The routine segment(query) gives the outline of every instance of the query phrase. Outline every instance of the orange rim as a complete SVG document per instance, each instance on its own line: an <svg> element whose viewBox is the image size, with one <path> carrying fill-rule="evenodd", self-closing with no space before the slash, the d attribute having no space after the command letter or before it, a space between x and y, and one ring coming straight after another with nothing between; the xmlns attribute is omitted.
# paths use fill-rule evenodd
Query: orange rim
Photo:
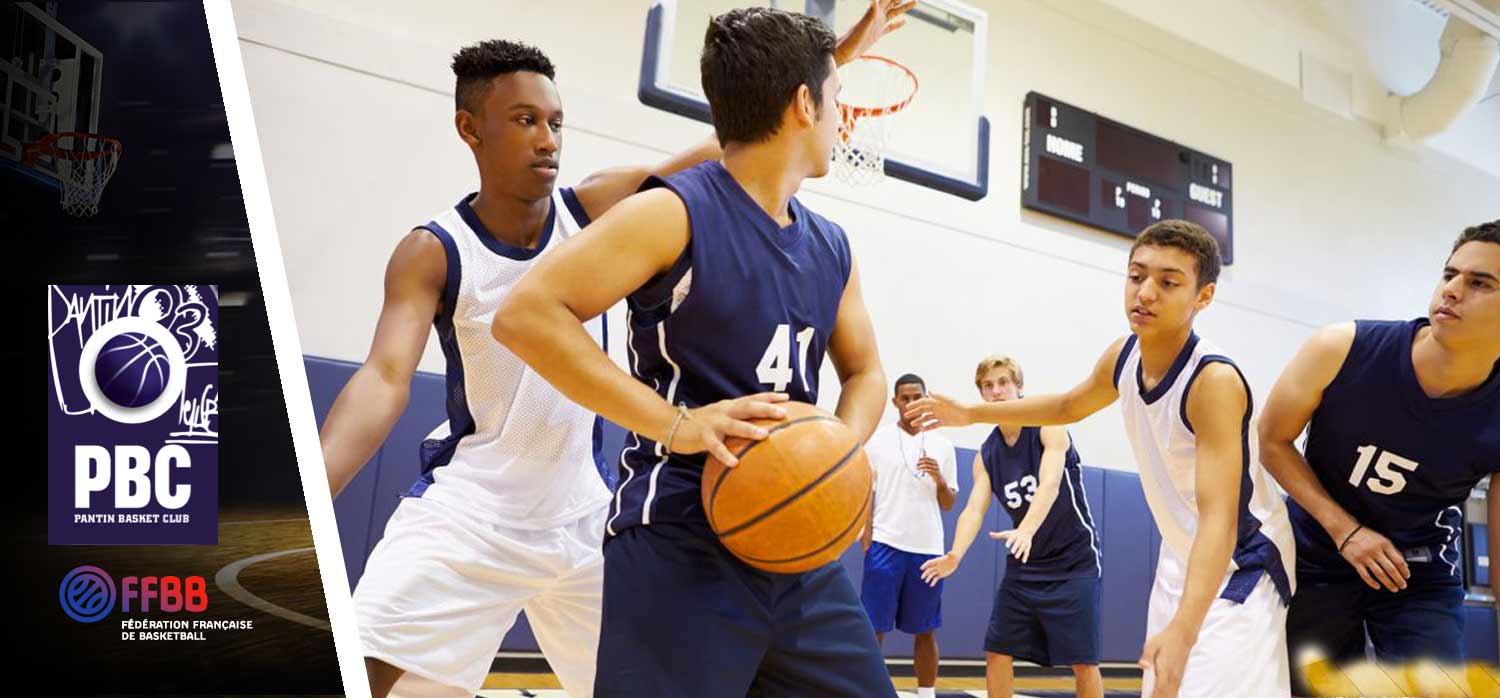
<svg viewBox="0 0 1500 698"><path fill-rule="evenodd" d="M44 156L74 161L87 161L100 159L107 155L117 155L123 152L123 143L116 138L83 132L60 132L45 135L40 141L26 146L23 164L29 166L37 159ZM66 149L57 147L57 141L66 137L70 137L76 140L84 140L91 139L99 142L99 149L85 150Z"/></svg>
<svg viewBox="0 0 1500 698"><path fill-rule="evenodd" d="M896 68L906 74L911 84L911 91L904 99L892 104L881 106L871 106L855 105L839 102L840 109L846 123L851 124L859 118L886 116L900 111L908 106L913 100L919 89L919 81L916 73L904 65L892 59L877 55L867 54L855 60L870 60L880 62Z"/></svg>

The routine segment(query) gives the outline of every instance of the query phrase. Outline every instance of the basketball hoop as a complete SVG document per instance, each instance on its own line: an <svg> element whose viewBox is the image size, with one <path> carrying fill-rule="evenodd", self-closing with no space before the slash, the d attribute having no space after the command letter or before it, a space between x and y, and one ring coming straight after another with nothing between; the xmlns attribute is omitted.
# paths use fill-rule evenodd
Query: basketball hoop
<svg viewBox="0 0 1500 698"><path fill-rule="evenodd" d="M865 55L841 67L843 89L839 103L840 114L839 139L834 145L832 162L834 173L844 182L858 186L870 184L882 178L891 124L888 117L908 107L918 91L918 80L914 71L891 59L874 55Z"/></svg>
<svg viewBox="0 0 1500 698"><path fill-rule="evenodd" d="M117 167L123 148L119 140L101 135L79 132L60 132L45 135L39 142L26 146L23 165L30 167L40 157L49 157L54 160L62 190L62 207L70 216L85 217L95 215L105 186Z"/></svg>

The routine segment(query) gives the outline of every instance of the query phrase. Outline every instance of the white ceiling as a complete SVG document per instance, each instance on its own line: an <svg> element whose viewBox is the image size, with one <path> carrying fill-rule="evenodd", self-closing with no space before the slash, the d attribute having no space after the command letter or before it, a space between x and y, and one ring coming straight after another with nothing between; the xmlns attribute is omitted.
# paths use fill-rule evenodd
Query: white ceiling
<svg viewBox="0 0 1500 698"><path fill-rule="evenodd" d="M1101 0L1123 12L1300 90L1303 64L1312 61L1350 75L1350 107L1344 115L1356 119L1362 127L1380 132L1380 116L1390 109L1390 99L1338 21L1325 10L1329 3L1299 0ZM1500 179L1500 71L1496 72L1482 101L1458 120L1450 130L1416 147L1429 149L1466 163Z"/></svg>

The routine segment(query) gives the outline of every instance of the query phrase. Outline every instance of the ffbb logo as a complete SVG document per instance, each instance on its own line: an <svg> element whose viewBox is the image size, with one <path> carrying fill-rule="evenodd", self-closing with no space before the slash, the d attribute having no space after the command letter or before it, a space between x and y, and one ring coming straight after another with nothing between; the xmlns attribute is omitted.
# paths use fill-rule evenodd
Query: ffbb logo
<svg viewBox="0 0 1500 698"><path fill-rule="evenodd" d="M217 289L211 286L49 286L48 536L51 544L212 544L217 542L218 342Z"/></svg>
<svg viewBox="0 0 1500 698"><path fill-rule="evenodd" d="M200 576L179 577L175 576L132 576L121 577L118 598L122 612L202 613L208 609L206 580ZM64 577L59 589L59 599L65 613L78 622L91 623L101 620L112 612L117 601L116 584L103 569L93 566L81 566L71 571Z"/></svg>

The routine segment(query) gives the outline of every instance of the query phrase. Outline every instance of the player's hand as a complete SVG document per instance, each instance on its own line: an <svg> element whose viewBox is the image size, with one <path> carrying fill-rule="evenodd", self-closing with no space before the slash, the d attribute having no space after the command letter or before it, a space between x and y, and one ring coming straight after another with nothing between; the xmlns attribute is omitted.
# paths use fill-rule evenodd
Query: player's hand
<svg viewBox="0 0 1500 698"><path fill-rule="evenodd" d="M923 456L917 461L917 468L920 473L927 474L938 486L946 485L940 469L939 463L931 457Z"/></svg>
<svg viewBox="0 0 1500 698"><path fill-rule="evenodd" d="M1343 545L1340 553L1355 569L1369 587L1377 590L1383 587L1392 593L1406 588L1410 571L1402 553L1385 536L1367 527L1356 530Z"/></svg>
<svg viewBox="0 0 1500 698"><path fill-rule="evenodd" d="M989 533L991 538L1004 541L1011 555L1024 563L1028 561L1034 535L1034 531L1019 528L1011 530Z"/></svg>
<svg viewBox="0 0 1500 698"><path fill-rule="evenodd" d="M1195 639L1190 634L1175 623L1169 623L1161 632L1146 641L1139 664L1142 669L1152 672L1154 685L1151 694L1142 698L1177 698L1189 654Z"/></svg>
<svg viewBox="0 0 1500 698"><path fill-rule="evenodd" d="M942 427L962 427L972 423L969 406L944 395L934 393L910 403L904 411L904 415L909 423L923 432Z"/></svg>
<svg viewBox="0 0 1500 698"><path fill-rule="evenodd" d="M786 393L766 392L718 402L690 410L687 417L681 421L670 445L671 451L682 454L707 453L728 467L734 467L739 461L724 443L727 438L733 437L755 440L765 439L768 434L767 430L744 420L755 419L783 419L786 411L776 403L788 401L789 397Z"/></svg>
<svg viewBox="0 0 1500 698"><path fill-rule="evenodd" d="M923 563L920 568L923 581L933 587L941 580L953 574L958 567L960 560L954 553L950 552L931 559Z"/></svg>
<svg viewBox="0 0 1500 698"><path fill-rule="evenodd" d="M835 50L836 63L842 65L863 55L883 37L905 25L906 19L901 16L917 6L917 0L872 0L869 7L860 19L839 41Z"/></svg>

